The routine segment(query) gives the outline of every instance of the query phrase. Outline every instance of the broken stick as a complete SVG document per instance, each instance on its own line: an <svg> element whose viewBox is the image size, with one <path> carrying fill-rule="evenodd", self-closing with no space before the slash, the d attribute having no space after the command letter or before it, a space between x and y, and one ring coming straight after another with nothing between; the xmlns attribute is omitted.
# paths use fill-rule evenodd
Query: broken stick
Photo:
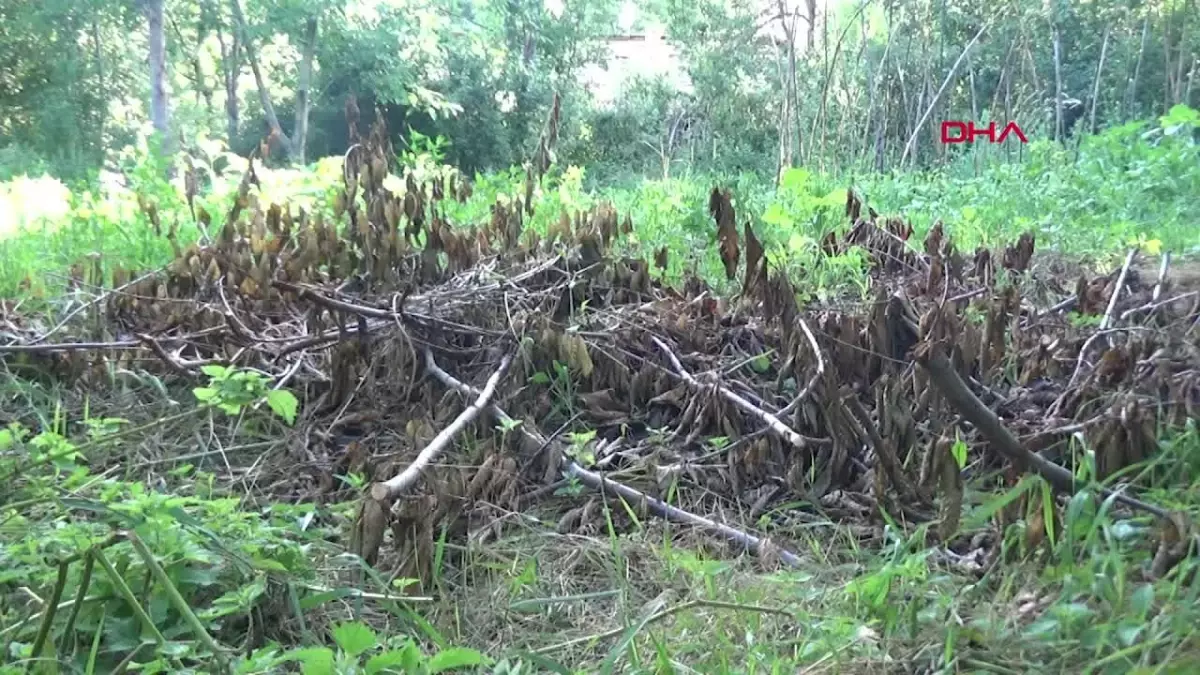
<svg viewBox="0 0 1200 675"><path fill-rule="evenodd" d="M476 400L460 413L453 422L440 432L402 473L384 482L377 483L372 487L371 497L378 502L391 501L415 484L423 470L438 457L454 436L488 406L498 384L503 377L512 361L512 354L504 356L496 371L489 378L482 392L478 393ZM431 353L427 351L426 356L429 366L435 367Z"/></svg>
<svg viewBox="0 0 1200 675"><path fill-rule="evenodd" d="M777 417L765 411L723 386L717 386L722 396L742 410L762 420L774 431L796 448L802 450L809 447L809 440L786 425ZM684 380L694 388L699 389L704 387L684 367L669 347L657 337L651 336L651 340L663 351L671 363L676 375Z"/></svg>
<svg viewBox="0 0 1200 675"><path fill-rule="evenodd" d="M789 567L801 567L801 559L794 553L774 545L768 540L678 508L597 473L587 470L571 459L565 462L565 475L576 478L587 487L599 492L618 495L633 505L643 505L650 513L670 521L694 526L719 535L755 555L762 556L772 554ZM544 446L550 443L539 433L530 429L525 425L515 426L511 417L495 404L488 404L484 401L487 411L501 424L527 436L531 445ZM438 366L431 353L426 350L427 371L444 384L469 396L481 396L478 390L457 380Z"/></svg>
<svg viewBox="0 0 1200 675"><path fill-rule="evenodd" d="M1070 471L1025 448L992 411L987 408L964 383L938 345L934 343L923 343L915 349L916 362L924 368L939 391L960 415L973 424L992 446L1023 471L1029 468L1047 480L1056 490L1073 495L1078 489L1074 477ZM1130 507L1150 513L1160 518L1169 518L1169 512L1161 507L1144 502L1120 492L1097 486L1098 492L1105 497L1114 496L1116 500Z"/></svg>
<svg viewBox="0 0 1200 675"><path fill-rule="evenodd" d="M1131 265L1139 249L1135 248L1128 252L1113 289L1105 312L1098 327L1098 331L1103 331L1111 325L1113 319L1113 315L1122 291L1125 285L1126 278Z"/></svg>

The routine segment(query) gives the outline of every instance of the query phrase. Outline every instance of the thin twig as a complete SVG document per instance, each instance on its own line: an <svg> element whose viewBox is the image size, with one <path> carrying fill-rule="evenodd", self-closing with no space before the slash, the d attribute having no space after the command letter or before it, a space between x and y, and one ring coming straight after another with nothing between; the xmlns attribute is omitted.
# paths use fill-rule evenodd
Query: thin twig
<svg viewBox="0 0 1200 675"><path fill-rule="evenodd" d="M807 449L809 444L808 440L782 422L779 418L761 409L735 393L724 387L718 385L718 391L729 401L746 412L761 419L774 431L798 449ZM697 381L682 365L679 360L667 345L657 338L652 336L652 340L664 353L671 363L677 375L696 389L703 389L704 385Z"/></svg>
<svg viewBox="0 0 1200 675"><path fill-rule="evenodd" d="M798 322L810 345L817 361L817 368L804 387L793 399L789 404L776 413L776 417L785 417L793 411L808 395L818 380L825 373L825 362L820 347L806 322L801 317Z"/></svg>
<svg viewBox="0 0 1200 675"><path fill-rule="evenodd" d="M1061 407L1067 398L1075 389L1088 353L1093 342L1101 337L1109 336L1114 333L1146 329L1138 327L1123 327L1098 331L1087 338L1081 347L1077 357L1076 365L1064 390L1047 411L1047 417L1054 417L1059 415Z"/></svg>
<svg viewBox="0 0 1200 675"><path fill-rule="evenodd" d="M1159 272L1151 300L1153 302L1157 302L1164 287L1171 260L1171 253L1168 251L1163 254Z"/></svg>
<svg viewBox="0 0 1200 675"><path fill-rule="evenodd" d="M1152 313L1160 307L1200 295L1200 291L1192 291L1183 294L1127 310L1121 314L1120 319L1123 320L1132 315L1139 312L1147 312Z"/></svg>
<svg viewBox="0 0 1200 675"><path fill-rule="evenodd" d="M153 352L174 372L187 378L196 374L178 359L166 351L164 347L156 340L151 336L144 334L137 334L138 339L149 348Z"/></svg>
<svg viewBox="0 0 1200 675"><path fill-rule="evenodd" d="M964 58L991 24L991 19L983 24L975 35L962 51L946 76L940 88L934 95L924 113L914 128L912 134L905 145L900 163L904 164L911 152L912 148L922 129L953 77Z"/></svg>
<svg viewBox="0 0 1200 675"><path fill-rule="evenodd" d="M1116 284L1111 294L1106 311L1098 327L1102 331L1106 329L1110 326L1117 303L1124 286L1128 271L1137 253L1137 249L1133 248L1128 253L1116 282Z"/></svg>
<svg viewBox="0 0 1200 675"><path fill-rule="evenodd" d="M989 289L986 287L979 288L956 295L947 299L945 303L955 303L960 301L972 299L986 293Z"/></svg>

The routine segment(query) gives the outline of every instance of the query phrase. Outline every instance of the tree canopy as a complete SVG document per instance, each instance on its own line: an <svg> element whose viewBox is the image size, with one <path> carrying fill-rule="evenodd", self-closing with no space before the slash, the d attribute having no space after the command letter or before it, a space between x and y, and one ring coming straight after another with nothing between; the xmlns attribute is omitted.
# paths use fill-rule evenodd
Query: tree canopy
<svg viewBox="0 0 1200 675"><path fill-rule="evenodd" d="M0 0L0 175L46 170L69 179L85 179L152 125L185 150L202 138L222 139L235 153L248 154L267 139L271 161L302 161L346 151L345 105L351 97L368 116L378 105L399 141L412 133L449 139L448 160L467 171L499 169L528 160L555 92L564 102L560 153L568 160L591 163L595 173L670 173L672 166L718 166L770 173L802 163L843 170L884 170L900 165L931 166L954 151L936 142L940 120L1015 120L1027 134L1053 138L1165 113L1176 103L1196 104L1200 19L1194 0L1151 2L1041 2L740 0L618 2L614 0L366 0L344 3L289 0L49 0L40 3ZM614 40L658 35L677 58L677 73L615 78L620 93L600 102L589 69L637 71L612 59Z"/></svg>

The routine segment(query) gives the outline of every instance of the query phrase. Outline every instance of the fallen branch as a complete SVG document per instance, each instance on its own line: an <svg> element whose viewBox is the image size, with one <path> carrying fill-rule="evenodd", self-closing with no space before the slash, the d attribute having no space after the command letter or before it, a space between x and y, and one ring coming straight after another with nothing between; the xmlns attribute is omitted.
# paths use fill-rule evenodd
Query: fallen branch
<svg viewBox="0 0 1200 675"><path fill-rule="evenodd" d="M1187 300L1200 295L1199 291L1192 291L1159 301L1152 301L1151 303L1127 310L1119 317L1123 321L1130 316L1139 312L1148 312L1150 316L1158 309L1166 305L1173 304L1182 300ZM1159 289L1156 286L1156 293Z"/></svg>
<svg viewBox="0 0 1200 675"><path fill-rule="evenodd" d="M951 304L965 300L969 300L985 294L989 289L986 287L979 288L956 295L947 299L944 304Z"/></svg>
<svg viewBox="0 0 1200 675"><path fill-rule="evenodd" d="M721 536L755 555L764 556L770 553L789 566L800 567L801 559L794 553L776 546L767 540L683 510L584 468L572 460L567 460L564 473L596 491L613 493L636 505L643 505L650 513L670 521L695 526ZM512 418L495 404L489 404L485 407L498 423L525 435L530 445L545 446L550 444L541 434L530 429L525 425L515 426ZM478 390L457 380L439 367L427 350L427 369L430 374L447 386L470 396L481 396Z"/></svg>
<svg viewBox="0 0 1200 675"><path fill-rule="evenodd" d="M585 469L573 460L568 460L565 473L569 476L577 478L581 483L598 492L606 492L618 495L631 504L644 506L650 513L670 521L695 526L721 536L755 555L762 556L772 553L790 567L799 567L802 561L795 553L775 546L767 540L673 506L630 487L599 474Z"/></svg>
<svg viewBox="0 0 1200 675"><path fill-rule="evenodd" d="M655 623L674 615L698 607L704 607L780 615L789 618L793 617L792 613L780 608L741 604L707 600L691 600L681 604L656 612L641 621L642 627ZM598 634L583 636L537 649L532 653L541 654L547 654L574 646L617 637L627 632L630 628L624 626Z"/></svg>
<svg viewBox="0 0 1200 675"><path fill-rule="evenodd" d="M296 293L298 299L310 301L332 311L338 311L354 315L378 319L399 320L410 320L416 324L435 323L441 327L460 334L502 337L508 334L504 331L493 330L480 327L464 325L435 316L423 314L398 306L391 310L357 304L333 298L318 292L312 287L276 280L271 283L274 287ZM407 296L405 304L409 302L415 305L426 303L433 304L434 296Z"/></svg>
<svg viewBox="0 0 1200 675"><path fill-rule="evenodd" d="M121 350L137 349L143 346L142 341L132 340L130 341L97 342L56 343L20 345L16 344L0 345L0 353L47 353L61 351L83 351L104 349Z"/></svg>
<svg viewBox="0 0 1200 675"><path fill-rule="evenodd" d="M798 449L808 449L809 441L785 424L777 417L765 411L723 386L718 386L718 391L729 401L746 412L762 420L774 431ZM661 349L670 361L677 375L693 387L697 389L702 389L703 385L687 372L670 348L657 337L651 336L652 341Z"/></svg>
<svg viewBox="0 0 1200 675"><path fill-rule="evenodd" d="M791 413L808 395L818 380L825 373L825 362L820 347L807 323L801 317L798 322L810 345L817 360L817 368L804 387L793 399L789 404L776 413L776 417L784 417Z"/></svg>
<svg viewBox="0 0 1200 675"><path fill-rule="evenodd" d="M375 484L371 491L371 498L381 502L390 502L415 484L423 470L440 455L451 439L488 406L498 384L506 373L512 361L512 355L508 354L502 360L500 365L487 381L483 391L479 393L476 400L464 410L423 449L412 463L400 474L384 482ZM434 365L432 354L427 351L426 356L429 366Z"/></svg>
<svg viewBox="0 0 1200 675"><path fill-rule="evenodd" d="M148 346L141 340L126 340L102 342L85 342L41 343L45 336L36 338L31 344L6 344L0 345L0 353L47 353L65 351L123 350L135 350ZM203 337L224 333L224 326L215 326L184 335L167 338L167 342L180 342L193 341Z"/></svg>
<svg viewBox="0 0 1200 675"><path fill-rule="evenodd" d="M1171 261L1171 253L1168 251L1163 253L1162 260L1160 264L1160 268L1155 287L1154 288L1151 300L1152 303L1157 303L1164 288Z"/></svg>
<svg viewBox="0 0 1200 675"><path fill-rule="evenodd" d="M891 445L883 439L866 409L847 386L839 395L838 404L843 406L848 415L856 421L865 439L872 447L878 460L905 501L915 499L924 502L928 502L909 480Z"/></svg>
<svg viewBox="0 0 1200 675"><path fill-rule="evenodd" d="M1024 447L1010 431L1004 427L999 418L982 403L963 382L939 347L932 343L924 343L915 350L916 362L924 368L939 391L960 415L972 423L991 445L1022 471L1032 468L1034 472L1046 479L1056 490L1073 495L1079 489L1071 472ZM1169 518L1169 512L1162 508L1128 496L1123 493L1096 486L1097 491L1106 498L1112 496L1119 502L1162 518Z"/></svg>
<svg viewBox="0 0 1200 675"><path fill-rule="evenodd" d="M185 377L189 377L195 375L195 371L189 368L189 364L185 364L176 357L168 352L159 342L149 335L139 333L135 336L153 352L174 372Z"/></svg>
<svg viewBox="0 0 1200 675"><path fill-rule="evenodd" d="M1098 327L1099 331L1103 331L1109 327L1113 319L1113 314L1119 298L1124 286L1129 269L1137 253L1137 249L1135 248L1129 251L1122 267L1114 288L1111 294L1106 311Z"/></svg>

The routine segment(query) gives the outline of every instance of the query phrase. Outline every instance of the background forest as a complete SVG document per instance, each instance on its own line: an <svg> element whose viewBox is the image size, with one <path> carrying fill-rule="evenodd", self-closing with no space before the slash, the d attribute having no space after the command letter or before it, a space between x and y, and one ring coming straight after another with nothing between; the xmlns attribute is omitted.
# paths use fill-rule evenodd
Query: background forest
<svg viewBox="0 0 1200 675"><path fill-rule="evenodd" d="M0 0L0 485L0 601L0 672L425 672L1185 673L1200 669L1197 539L1200 487L1200 8L1196 1L1004 0ZM943 143L943 121L1016 123L1029 141ZM750 561L716 545L712 531L759 555ZM1004 437L965 400L983 400ZM954 345L940 371L935 345Z"/></svg>
<svg viewBox="0 0 1200 675"><path fill-rule="evenodd" d="M943 165L956 158L937 138L941 119L1017 121L1032 139L1057 139L1155 117L1197 100L1197 16L1192 2L899 3L637 2L245 2L85 2L5 3L3 13L2 177L44 171L68 181L92 179L100 168L119 169L115 154L138 140L148 121L178 149L195 150L206 140L220 140L231 151L245 156L272 132L275 161L300 163L346 151L345 103L352 95L367 114L380 105L395 135L450 139L445 159L469 174L499 170L528 161L555 91L564 99L558 163L587 166L597 182L700 171L775 173L781 165L864 172ZM612 47L639 39L650 44L630 58L613 59Z"/></svg>
<svg viewBox="0 0 1200 675"><path fill-rule="evenodd" d="M1195 121L1199 21L1194 2L888 3L609 2L245 2L66 2L1 3L0 179L48 174L72 189L6 185L0 230L36 220L47 210L62 215L96 189L134 186L152 137L167 140L169 170L183 167L182 152L208 167L199 180L211 183L235 157L258 152L270 167L298 167L348 151L347 102L352 101L364 130L379 108L400 152L454 166L467 176L505 176L532 160L555 94L563 101L553 156L556 176L575 166L586 192L601 191L622 206L649 201L676 205L675 219L702 228L706 216L699 201L672 202L671 195L700 195L712 180L737 183L742 206L761 216L784 169L802 166L813 193L856 182L882 210L907 214L921 229L935 218L965 215L993 235L1036 225L1055 247L1080 243L1062 230L1070 223L1099 230L1109 244L1148 235L1146 222L1165 229L1171 245L1194 246L1171 234L1185 207L1173 199L1198 187L1189 155L1146 155L1134 142ZM940 142L942 120L1017 122L1032 143L949 145ZM69 264L98 241L65 249L55 264ZM1149 160L1122 180L1107 181L1113 168ZM28 268L4 266L5 283L14 284Z"/></svg>

